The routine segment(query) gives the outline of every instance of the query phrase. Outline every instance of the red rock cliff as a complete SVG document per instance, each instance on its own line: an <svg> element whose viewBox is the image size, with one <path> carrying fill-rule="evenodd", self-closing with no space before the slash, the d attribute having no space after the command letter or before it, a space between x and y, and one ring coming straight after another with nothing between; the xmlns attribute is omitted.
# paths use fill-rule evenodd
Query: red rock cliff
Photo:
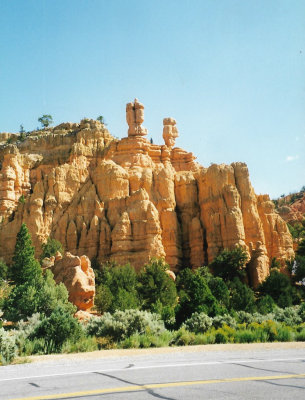
<svg viewBox="0 0 305 400"><path fill-rule="evenodd" d="M282 261L293 256L292 239L285 223L274 210L274 206L267 195L257 197L250 183L247 166L243 163L212 165L207 169L196 163L192 154L173 146L178 133L175 119L164 118L163 136L166 144L162 145L151 144L146 138L147 130L142 127L144 107L136 100L127 105L128 136L120 140L114 139L99 121L84 120L79 124L66 123L47 130L34 132L22 143L0 145L0 255L9 261L13 254L16 236L23 221L28 225L37 253L49 235L62 242L66 250L78 255L86 254L89 258L96 257L101 261L114 260L120 263L129 262L139 268L152 257L164 257L174 271L183 265L197 267L207 263L224 248L232 248L238 244L248 251L252 282L255 286L268 275L270 258L275 257Z"/></svg>

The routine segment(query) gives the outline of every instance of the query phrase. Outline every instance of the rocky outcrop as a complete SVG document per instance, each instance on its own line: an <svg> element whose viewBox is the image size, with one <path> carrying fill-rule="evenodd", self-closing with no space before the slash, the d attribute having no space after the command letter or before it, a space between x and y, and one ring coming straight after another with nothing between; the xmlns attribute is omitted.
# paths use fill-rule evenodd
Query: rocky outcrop
<svg viewBox="0 0 305 400"><path fill-rule="evenodd" d="M55 261L51 269L52 269L56 283L63 282L69 293L69 301L76 305L78 310L86 311L91 309L94 305L95 287L95 278L93 269L91 267L91 263L88 257L84 255L80 257L74 256L71 253L67 252L64 257Z"/></svg>
<svg viewBox="0 0 305 400"><path fill-rule="evenodd" d="M174 272L184 265L196 268L209 262L224 248L244 247L248 254L252 281L255 286L268 275L270 258L275 257L282 261L293 256L292 240L286 224L275 211L273 205L268 196L256 196L250 182L247 166L243 163L212 165L207 169L196 163L193 154L173 146L178 134L175 120L168 118L164 119L164 145L151 144L146 138L147 129L142 127L144 116L144 106L136 100L126 106L126 117L128 125L128 136L120 140L114 139L100 122L91 120L84 120L79 124L66 123L46 131L32 132L23 143L0 145L0 219L0 255L9 261L13 254L16 235L22 222L27 223L38 254L41 244L50 236L60 241L66 250L78 255L86 254L90 259L94 257L101 261L112 260L122 263L130 262L138 269L152 257L164 257Z"/></svg>
<svg viewBox="0 0 305 400"><path fill-rule="evenodd" d="M284 198L282 202L283 204L278 207L278 210L280 215L284 220L292 225L296 223L304 221L305 217L305 193L300 192L302 193L297 194L299 198L291 203L291 195ZM287 199L289 201L286 203Z"/></svg>

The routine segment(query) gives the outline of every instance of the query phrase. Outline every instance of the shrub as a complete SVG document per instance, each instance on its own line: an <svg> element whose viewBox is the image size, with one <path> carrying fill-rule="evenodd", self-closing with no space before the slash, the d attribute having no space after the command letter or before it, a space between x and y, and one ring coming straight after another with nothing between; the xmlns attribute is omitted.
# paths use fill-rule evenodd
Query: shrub
<svg viewBox="0 0 305 400"><path fill-rule="evenodd" d="M279 322L282 322L287 325L292 326L300 324L302 321L302 319L299 313L299 307L288 307L284 309L278 308L274 311L274 319Z"/></svg>
<svg viewBox="0 0 305 400"><path fill-rule="evenodd" d="M305 303L303 303L299 306L298 310L298 314L301 319L302 322L305 322Z"/></svg>
<svg viewBox="0 0 305 400"><path fill-rule="evenodd" d="M215 342L215 333L212 331L210 331L204 334L196 334L193 345L199 345L214 344Z"/></svg>
<svg viewBox="0 0 305 400"><path fill-rule="evenodd" d="M240 247L236 247L236 248L232 250L224 249L209 265L210 269L213 271L214 275L218 276L227 281L233 280L236 277L243 279L246 275L246 263L248 259L247 254L244 249Z"/></svg>
<svg viewBox="0 0 305 400"><path fill-rule="evenodd" d="M219 328L214 332L215 336L215 343L233 343L234 341L235 329L225 324L223 326Z"/></svg>
<svg viewBox="0 0 305 400"><path fill-rule="evenodd" d="M98 344L96 338L94 337L88 336L90 337L81 336L77 341L68 339L68 340L64 342L61 351L63 353L70 353L85 352L89 352L93 351L98 350Z"/></svg>
<svg viewBox="0 0 305 400"><path fill-rule="evenodd" d="M305 256L305 238L303 239L302 239L298 246L297 252L296 252L298 256ZM305 219L304 222L305 224ZM305 231L305 226L304 229Z"/></svg>
<svg viewBox="0 0 305 400"><path fill-rule="evenodd" d="M239 324L243 324L244 323L249 324L253 322L254 322L255 318L254 318L253 314L243 311L239 311L237 312L236 313L236 320Z"/></svg>
<svg viewBox="0 0 305 400"><path fill-rule="evenodd" d="M292 306L295 293L295 291L291 284L289 277L283 274L277 270L272 270L266 280L260 285L259 290L263 295L270 295L277 304L278 306L283 308Z"/></svg>
<svg viewBox="0 0 305 400"><path fill-rule="evenodd" d="M173 333L166 330L159 335L143 334L136 333L132 335L124 340L120 342L120 348L139 348L160 347L164 347L169 346L173 339Z"/></svg>
<svg viewBox="0 0 305 400"><path fill-rule="evenodd" d="M13 361L14 359L17 355L17 349L16 340L15 338L14 331L8 332L6 331L2 328L0 328L0 360L3 365L7 364Z"/></svg>
<svg viewBox="0 0 305 400"><path fill-rule="evenodd" d="M153 314L147 311L133 310L117 311L114 314L106 313L101 317L95 317L91 318L87 326L87 330L88 334L97 336L98 337L102 336L109 337L114 341L118 342L136 333L142 334L147 333L154 335L160 334L165 330L163 322L158 314Z"/></svg>
<svg viewBox="0 0 305 400"><path fill-rule="evenodd" d="M239 343L249 343L260 342L260 336L257 331L254 331L247 329L243 330L237 330L234 335L234 342Z"/></svg>
<svg viewBox="0 0 305 400"><path fill-rule="evenodd" d="M298 341L305 341L305 329L304 327L301 331L296 333L295 336L295 340Z"/></svg>
<svg viewBox="0 0 305 400"><path fill-rule="evenodd" d="M224 312L229 306L230 302L230 293L227 286L222 278L218 277L211 277L207 282L212 294L223 308L224 308Z"/></svg>
<svg viewBox="0 0 305 400"><path fill-rule="evenodd" d="M235 328L237 324L235 319L230 315L229 314L225 314L223 315L219 315L214 317L212 321L212 324L215 329L220 328L224 325L226 325L229 327Z"/></svg>
<svg viewBox="0 0 305 400"><path fill-rule="evenodd" d="M11 285L9 285L8 281L2 280L0 280L0 309L4 310L5 304L7 301L13 288Z"/></svg>
<svg viewBox="0 0 305 400"><path fill-rule="evenodd" d="M12 321L17 321L21 319L25 319L38 311L39 295L39 287L36 285L26 284L15 286L12 290L8 298L5 300L4 305L5 319Z"/></svg>
<svg viewBox="0 0 305 400"><path fill-rule="evenodd" d="M281 342L285 342L294 341L295 337L295 335L291 327L287 326L280 325L277 330L276 340Z"/></svg>
<svg viewBox="0 0 305 400"><path fill-rule="evenodd" d="M80 325L78 321L68 312L60 306L53 311L49 317L44 318L31 335L30 339L33 338L43 338L46 343L46 353L56 352L60 352L63 345L66 341L70 340L74 342L80 338L82 334L82 330Z"/></svg>
<svg viewBox="0 0 305 400"><path fill-rule="evenodd" d="M259 312L260 313L265 315L271 312L276 308L276 304L272 297L270 295L267 295L263 296L256 302L257 308Z"/></svg>
<svg viewBox="0 0 305 400"><path fill-rule="evenodd" d="M65 286L61 282L58 286L54 281L52 271L47 270L44 276L36 283L27 283L15 286L5 302L5 314L7 319L14 321L27 318L33 314L39 312L49 316L58 306L66 310L69 314L73 314L76 311L76 307L68 301L68 292Z"/></svg>
<svg viewBox="0 0 305 400"><path fill-rule="evenodd" d="M101 273L101 278L102 283L97 290L97 301L95 302L97 309L101 312L107 311L112 312L119 310L123 311L127 309L138 308L139 304L139 300L137 290L137 276L135 270L130 265L120 266L113 264L107 264L102 266Z"/></svg>
<svg viewBox="0 0 305 400"><path fill-rule="evenodd" d="M23 194L19 197L18 202L21 204L25 204L25 196Z"/></svg>
<svg viewBox="0 0 305 400"><path fill-rule="evenodd" d="M49 317L55 309L59 307L65 311L70 314L74 314L76 311L76 307L68 300L69 296L68 291L66 287L63 283L56 284L53 273L48 269L43 277L42 285L38 292L38 302L37 311Z"/></svg>
<svg viewBox="0 0 305 400"><path fill-rule="evenodd" d="M261 329L265 332L267 336L266 337L267 341L277 341L278 329L280 325L280 324L276 322L270 320L266 320L261 323L259 327ZM251 324L251 328L255 328L255 324Z"/></svg>
<svg viewBox="0 0 305 400"><path fill-rule="evenodd" d="M1 260L0 261L0 282L7 279L8 277L8 268L6 264Z"/></svg>
<svg viewBox="0 0 305 400"><path fill-rule="evenodd" d="M234 278L234 280L228 284L231 294L230 304L231 308L237 311L243 310L250 313L255 311L255 298L253 290L243 283L237 278Z"/></svg>
<svg viewBox="0 0 305 400"><path fill-rule="evenodd" d="M176 318L178 323L181 323L191 316L195 311L199 313L203 312L210 316L218 315L219 308L219 304L211 292L204 277L197 272L192 272L190 269L186 268L179 273L177 277L177 285L179 298L179 302L176 308Z"/></svg>
<svg viewBox="0 0 305 400"><path fill-rule="evenodd" d="M114 296L113 296L111 291L108 286L101 284L97 287L96 291L96 295L94 301L96 309L100 311L102 313L106 312L110 307L112 303L113 299Z"/></svg>
<svg viewBox="0 0 305 400"><path fill-rule="evenodd" d="M40 257L40 260L42 260L46 257L51 258L49 257L55 256L58 251L59 251L62 255L64 251L63 250L62 244L58 241L49 237L46 243L42 244L42 253Z"/></svg>
<svg viewBox="0 0 305 400"><path fill-rule="evenodd" d="M208 314L195 312L192 315L189 319L187 319L183 325L188 331L196 333L203 333L207 331L212 325L212 321L214 320L207 315Z"/></svg>
<svg viewBox="0 0 305 400"><path fill-rule="evenodd" d="M172 344L179 346L182 346L193 345L195 342L196 335L194 333L190 332L183 327L181 327L178 331L174 332L174 336L172 342Z"/></svg>
<svg viewBox="0 0 305 400"><path fill-rule="evenodd" d="M160 307L174 307L177 302L177 292L175 283L165 271L170 267L162 261L164 260L152 260L149 264L145 265L143 269L140 272L138 278L139 285L138 289L143 309L150 310L156 310L156 304L159 303L158 310Z"/></svg>

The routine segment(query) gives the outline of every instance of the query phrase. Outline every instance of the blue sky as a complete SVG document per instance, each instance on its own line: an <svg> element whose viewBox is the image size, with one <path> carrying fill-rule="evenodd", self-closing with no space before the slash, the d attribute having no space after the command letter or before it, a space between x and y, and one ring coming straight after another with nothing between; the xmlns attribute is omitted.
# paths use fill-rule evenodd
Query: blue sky
<svg viewBox="0 0 305 400"><path fill-rule="evenodd" d="M76 122L85 117L93 118L103 115L112 134L118 137L126 137L125 104L137 97L145 106L145 126L155 143L162 143L162 118L169 116L176 118L180 136L175 144L194 153L201 164L208 166L212 163L229 163L242 160L248 164L251 181L257 193L268 193L273 197L300 189L305 182L305 0L153 0L38 0L0 0L0 7L0 131L17 132L21 123L27 131L39 126L37 120L43 113L52 114L55 124L67 121Z"/></svg>

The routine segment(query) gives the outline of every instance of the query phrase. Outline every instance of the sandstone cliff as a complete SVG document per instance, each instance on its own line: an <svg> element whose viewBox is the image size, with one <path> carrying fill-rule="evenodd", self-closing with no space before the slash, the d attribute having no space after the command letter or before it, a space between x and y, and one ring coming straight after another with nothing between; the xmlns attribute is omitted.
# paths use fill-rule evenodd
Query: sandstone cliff
<svg viewBox="0 0 305 400"><path fill-rule="evenodd" d="M292 239L285 223L276 212L268 196L256 196L250 182L247 166L243 163L212 165L207 169L196 163L193 154L173 146L178 135L176 121L171 118L164 118L163 136L166 144L162 145L151 144L146 138L147 130L142 127L144 107L136 100L127 105L128 136L120 140L114 139L99 121L84 120L79 124L66 123L47 130L32 132L23 143L11 144L4 142L0 146L0 255L10 262L14 249L16 235L22 222L26 223L32 235L33 242L39 252L41 243L51 236L62 242L66 250L79 256L85 254L91 259L95 256L99 261L114 260L120 263L128 262L139 268L152 257L164 257L174 271L183 265L197 267L209 262L224 248L231 248L239 244L248 251L252 283L256 285L267 276L270 258L275 257L282 261L293 256Z"/></svg>

